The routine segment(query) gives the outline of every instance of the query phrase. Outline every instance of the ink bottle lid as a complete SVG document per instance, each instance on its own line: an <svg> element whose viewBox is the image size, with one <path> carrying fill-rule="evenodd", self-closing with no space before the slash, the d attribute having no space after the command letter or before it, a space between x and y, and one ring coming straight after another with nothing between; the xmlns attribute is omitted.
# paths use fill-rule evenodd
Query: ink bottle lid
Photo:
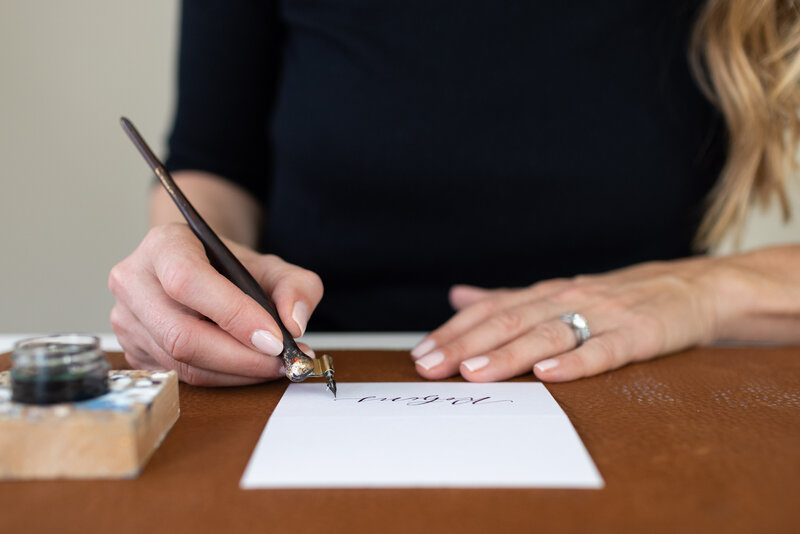
<svg viewBox="0 0 800 534"><path fill-rule="evenodd" d="M108 393L108 374L109 366L100 347L100 340L95 336L75 334L58 334L46 336L30 338L16 342L11 357L12 366L11 371L12 401L21 403L42 405L85 400Z"/></svg>

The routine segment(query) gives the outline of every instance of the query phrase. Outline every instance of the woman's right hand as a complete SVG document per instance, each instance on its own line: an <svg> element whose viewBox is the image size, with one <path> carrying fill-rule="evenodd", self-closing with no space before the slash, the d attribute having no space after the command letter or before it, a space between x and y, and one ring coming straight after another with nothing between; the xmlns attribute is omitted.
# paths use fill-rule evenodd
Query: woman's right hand
<svg viewBox="0 0 800 534"><path fill-rule="evenodd" d="M176 370L181 380L193 385L226 386L252 384L284 376L283 361L278 357L283 351L282 335L276 323L268 312L219 273L210 265L201 243L184 223L155 226L131 255L111 269L108 285L117 300L111 314L111 325L125 353L127 361L135 368L162 368ZM323 292L322 282L315 273L287 263L273 255L262 255L228 240L227 244L275 303L283 323L295 338L303 334L309 317L321 299Z"/></svg>

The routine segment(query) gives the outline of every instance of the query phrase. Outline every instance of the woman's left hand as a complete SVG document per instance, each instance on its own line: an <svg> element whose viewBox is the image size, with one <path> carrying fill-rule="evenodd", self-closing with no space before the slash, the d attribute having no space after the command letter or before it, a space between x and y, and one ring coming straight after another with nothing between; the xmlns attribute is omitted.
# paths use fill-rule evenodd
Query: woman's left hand
<svg viewBox="0 0 800 534"><path fill-rule="evenodd" d="M498 381L532 371L543 381L558 382L589 376L620 367L630 362L644 360L699 344L709 343L720 335L718 324L724 319L719 300L717 265L721 259L709 257L699 257L679 261L647 263L603 274L544 281L526 288L489 290L470 286L454 286L450 293L451 303L458 312L445 324L427 336L412 352L419 374L428 379L441 379L460 372L467 380L477 382ZM561 320L562 313L577 312L586 319L592 334L580 347L573 328Z"/></svg>

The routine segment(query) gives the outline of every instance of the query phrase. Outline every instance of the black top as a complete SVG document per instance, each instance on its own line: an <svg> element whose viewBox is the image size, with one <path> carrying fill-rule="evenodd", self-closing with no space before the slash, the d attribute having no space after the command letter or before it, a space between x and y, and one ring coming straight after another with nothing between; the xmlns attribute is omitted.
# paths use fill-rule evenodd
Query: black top
<svg viewBox="0 0 800 534"><path fill-rule="evenodd" d="M264 201L266 212L261 248L321 274L327 292L310 326L318 330L425 330L435 328L452 313L445 297L452 283L470 283L488 287L528 285L542 279L607 270L638 262L687 256L707 195L723 162L724 129L720 119L700 93L689 73L686 50L698 0L663 2L577 0L570 2L448 0L285 0L279 4L245 0L194 0L183 3L178 108L170 144L169 169L207 169L238 183Z"/></svg>

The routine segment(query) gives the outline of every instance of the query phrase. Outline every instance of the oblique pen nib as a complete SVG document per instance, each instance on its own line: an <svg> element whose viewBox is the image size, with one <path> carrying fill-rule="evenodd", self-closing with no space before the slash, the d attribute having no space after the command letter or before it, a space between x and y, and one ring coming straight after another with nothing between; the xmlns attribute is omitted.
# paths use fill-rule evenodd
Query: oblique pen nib
<svg viewBox="0 0 800 534"><path fill-rule="evenodd" d="M337 387L334 378L333 360L328 354L323 354L320 358L316 358L309 360L313 362L314 370L311 376L318 377L325 377L327 381L327 388L332 392L335 400L337 392Z"/></svg>
<svg viewBox="0 0 800 534"><path fill-rule="evenodd" d="M337 390L336 383L333 377L333 373L328 373L326 379L327 377L327 386L329 390L333 393L334 397L335 398L336 398Z"/></svg>

